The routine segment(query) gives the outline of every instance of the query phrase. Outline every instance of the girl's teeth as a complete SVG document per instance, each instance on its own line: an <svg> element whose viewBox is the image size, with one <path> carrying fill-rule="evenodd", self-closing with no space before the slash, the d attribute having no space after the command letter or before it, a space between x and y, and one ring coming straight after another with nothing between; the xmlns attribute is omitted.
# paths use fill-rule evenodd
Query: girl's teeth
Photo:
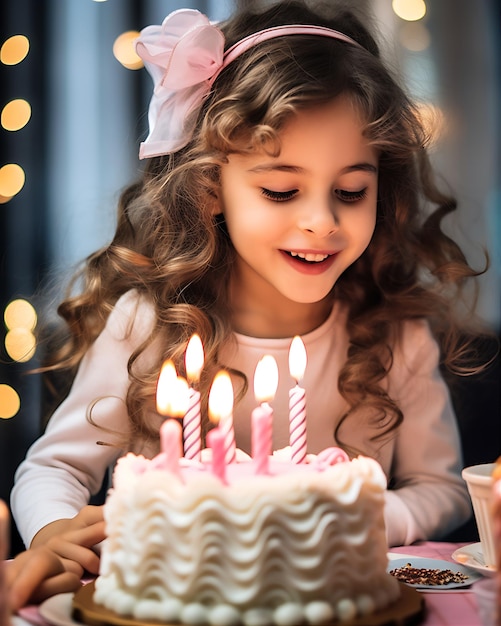
<svg viewBox="0 0 501 626"><path fill-rule="evenodd" d="M298 252L290 252L291 256L300 258L310 262L320 262L326 259L329 255L325 254L321 254L307 253L306 254Z"/></svg>

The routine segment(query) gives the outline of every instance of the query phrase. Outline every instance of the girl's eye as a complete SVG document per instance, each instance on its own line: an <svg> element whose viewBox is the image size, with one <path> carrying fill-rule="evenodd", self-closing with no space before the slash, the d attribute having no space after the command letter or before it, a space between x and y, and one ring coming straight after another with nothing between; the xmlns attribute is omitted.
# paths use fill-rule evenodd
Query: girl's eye
<svg viewBox="0 0 501 626"><path fill-rule="evenodd" d="M340 189L336 189L335 193L339 199L343 202L349 203L353 203L364 199L367 195L367 187L358 191L348 191Z"/></svg>
<svg viewBox="0 0 501 626"><path fill-rule="evenodd" d="M293 198L297 194L298 190L294 189L282 192L275 191L265 188L261 188L261 193L267 198L273 201L278 202L282 202L287 201Z"/></svg>

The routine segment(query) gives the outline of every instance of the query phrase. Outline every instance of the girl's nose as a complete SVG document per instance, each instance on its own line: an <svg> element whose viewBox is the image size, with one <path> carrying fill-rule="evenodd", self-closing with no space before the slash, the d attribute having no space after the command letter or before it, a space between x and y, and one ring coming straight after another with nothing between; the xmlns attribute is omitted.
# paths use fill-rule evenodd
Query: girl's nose
<svg viewBox="0 0 501 626"><path fill-rule="evenodd" d="M315 235L318 237L323 238L331 235L338 230L339 227L332 201L319 201L317 200L304 207L299 216L298 221L298 227L302 230Z"/></svg>

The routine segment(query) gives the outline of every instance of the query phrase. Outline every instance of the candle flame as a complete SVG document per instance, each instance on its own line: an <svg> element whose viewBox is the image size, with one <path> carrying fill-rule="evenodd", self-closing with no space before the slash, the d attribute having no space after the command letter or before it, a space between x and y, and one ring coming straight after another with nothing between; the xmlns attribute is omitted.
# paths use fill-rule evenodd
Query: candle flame
<svg viewBox="0 0 501 626"><path fill-rule="evenodd" d="M278 385L278 366L274 357L270 355L265 355L258 363L255 371L254 382L254 391L256 399L260 403L273 401Z"/></svg>
<svg viewBox="0 0 501 626"><path fill-rule="evenodd" d="M189 390L187 381L183 378L178 376L174 364L171 360L166 360L162 366L157 384L156 401L157 411L162 415L172 417L184 417L189 405Z"/></svg>
<svg viewBox="0 0 501 626"><path fill-rule="evenodd" d="M291 344L289 355L289 368L290 374L298 384L302 379L306 370L307 358L306 350L302 340L299 336L295 336Z"/></svg>
<svg viewBox="0 0 501 626"><path fill-rule="evenodd" d="M199 335L195 333L192 336L188 344L185 355L185 359L187 378L190 383L198 383L204 363L204 349Z"/></svg>
<svg viewBox="0 0 501 626"><path fill-rule="evenodd" d="M174 364L171 360L168 360L163 363L157 383L156 400L157 411L162 415L169 415L171 392L172 394L172 388L177 378L177 373Z"/></svg>
<svg viewBox="0 0 501 626"><path fill-rule="evenodd" d="M187 380L181 376L177 376L174 382L170 408L170 417L176 417L183 418L188 410L189 404L189 388Z"/></svg>
<svg viewBox="0 0 501 626"><path fill-rule="evenodd" d="M228 373L224 371L220 371L215 377L209 393L208 406L209 418L214 424L218 424L221 420L231 416L233 410L234 394L231 379Z"/></svg>

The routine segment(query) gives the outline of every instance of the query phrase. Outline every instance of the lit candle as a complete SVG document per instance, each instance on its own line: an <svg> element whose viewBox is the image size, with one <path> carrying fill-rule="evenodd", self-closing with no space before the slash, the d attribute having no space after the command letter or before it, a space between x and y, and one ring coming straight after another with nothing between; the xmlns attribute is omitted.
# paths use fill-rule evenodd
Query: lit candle
<svg viewBox="0 0 501 626"><path fill-rule="evenodd" d="M233 402L233 391L229 377L226 372L219 372L216 376L210 389L208 403L209 420L217 426L207 433L207 442L212 451L212 471L222 482L226 482L226 433L221 427L225 417L232 412ZM230 383L228 386L228 379Z"/></svg>
<svg viewBox="0 0 501 626"><path fill-rule="evenodd" d="M256 474L267 474L269 465L269 457L272 451L272 423L273 411L269 404L274 398L278 384L278 367L274 358L270 355L266 355L259 361L255 371L254 382L254 391L256 399L261 404L254 409L251 416L252 424L252 456L255 466L255 470Z"/></svg>
<svg viewBox="0 0 501 626"><path fill-rule="evenodd" d="M183 431L184 453L185 457L191 459L200 460L201 440L201 410L200 393L197 388L204 363L204 354L202 342L198 334L194 334L191 338L188 344L185 356L186 374L190 385L189 394L189 405L183 420Z"/></svg>
<svg viewBox="0 0 501 626"><path fill-rule="evenodd" d="M184 378L177 376L174 364L170 360L163 363L157 384L156 399L157 412L172 419L167 419L160 428L160 435L161 449L164 459L164 468L179 475L179 460L182 455L182 429L176 418L183 417L187 409L188 403L188 383Z"/></svg>
<svg viewBox="0 0 501 626"><path fill-rule="evenodd" d="M306 427L306 409L305 390L299 384L303 377L306 367L307 357L305 348L303 342L299 336L295 336L292 342L289 353L289 365L290 375L296 380L296 385L289 392L289 415L291 456L294 463L301 463L305 461L306 457L307 444Z"/></svg>

